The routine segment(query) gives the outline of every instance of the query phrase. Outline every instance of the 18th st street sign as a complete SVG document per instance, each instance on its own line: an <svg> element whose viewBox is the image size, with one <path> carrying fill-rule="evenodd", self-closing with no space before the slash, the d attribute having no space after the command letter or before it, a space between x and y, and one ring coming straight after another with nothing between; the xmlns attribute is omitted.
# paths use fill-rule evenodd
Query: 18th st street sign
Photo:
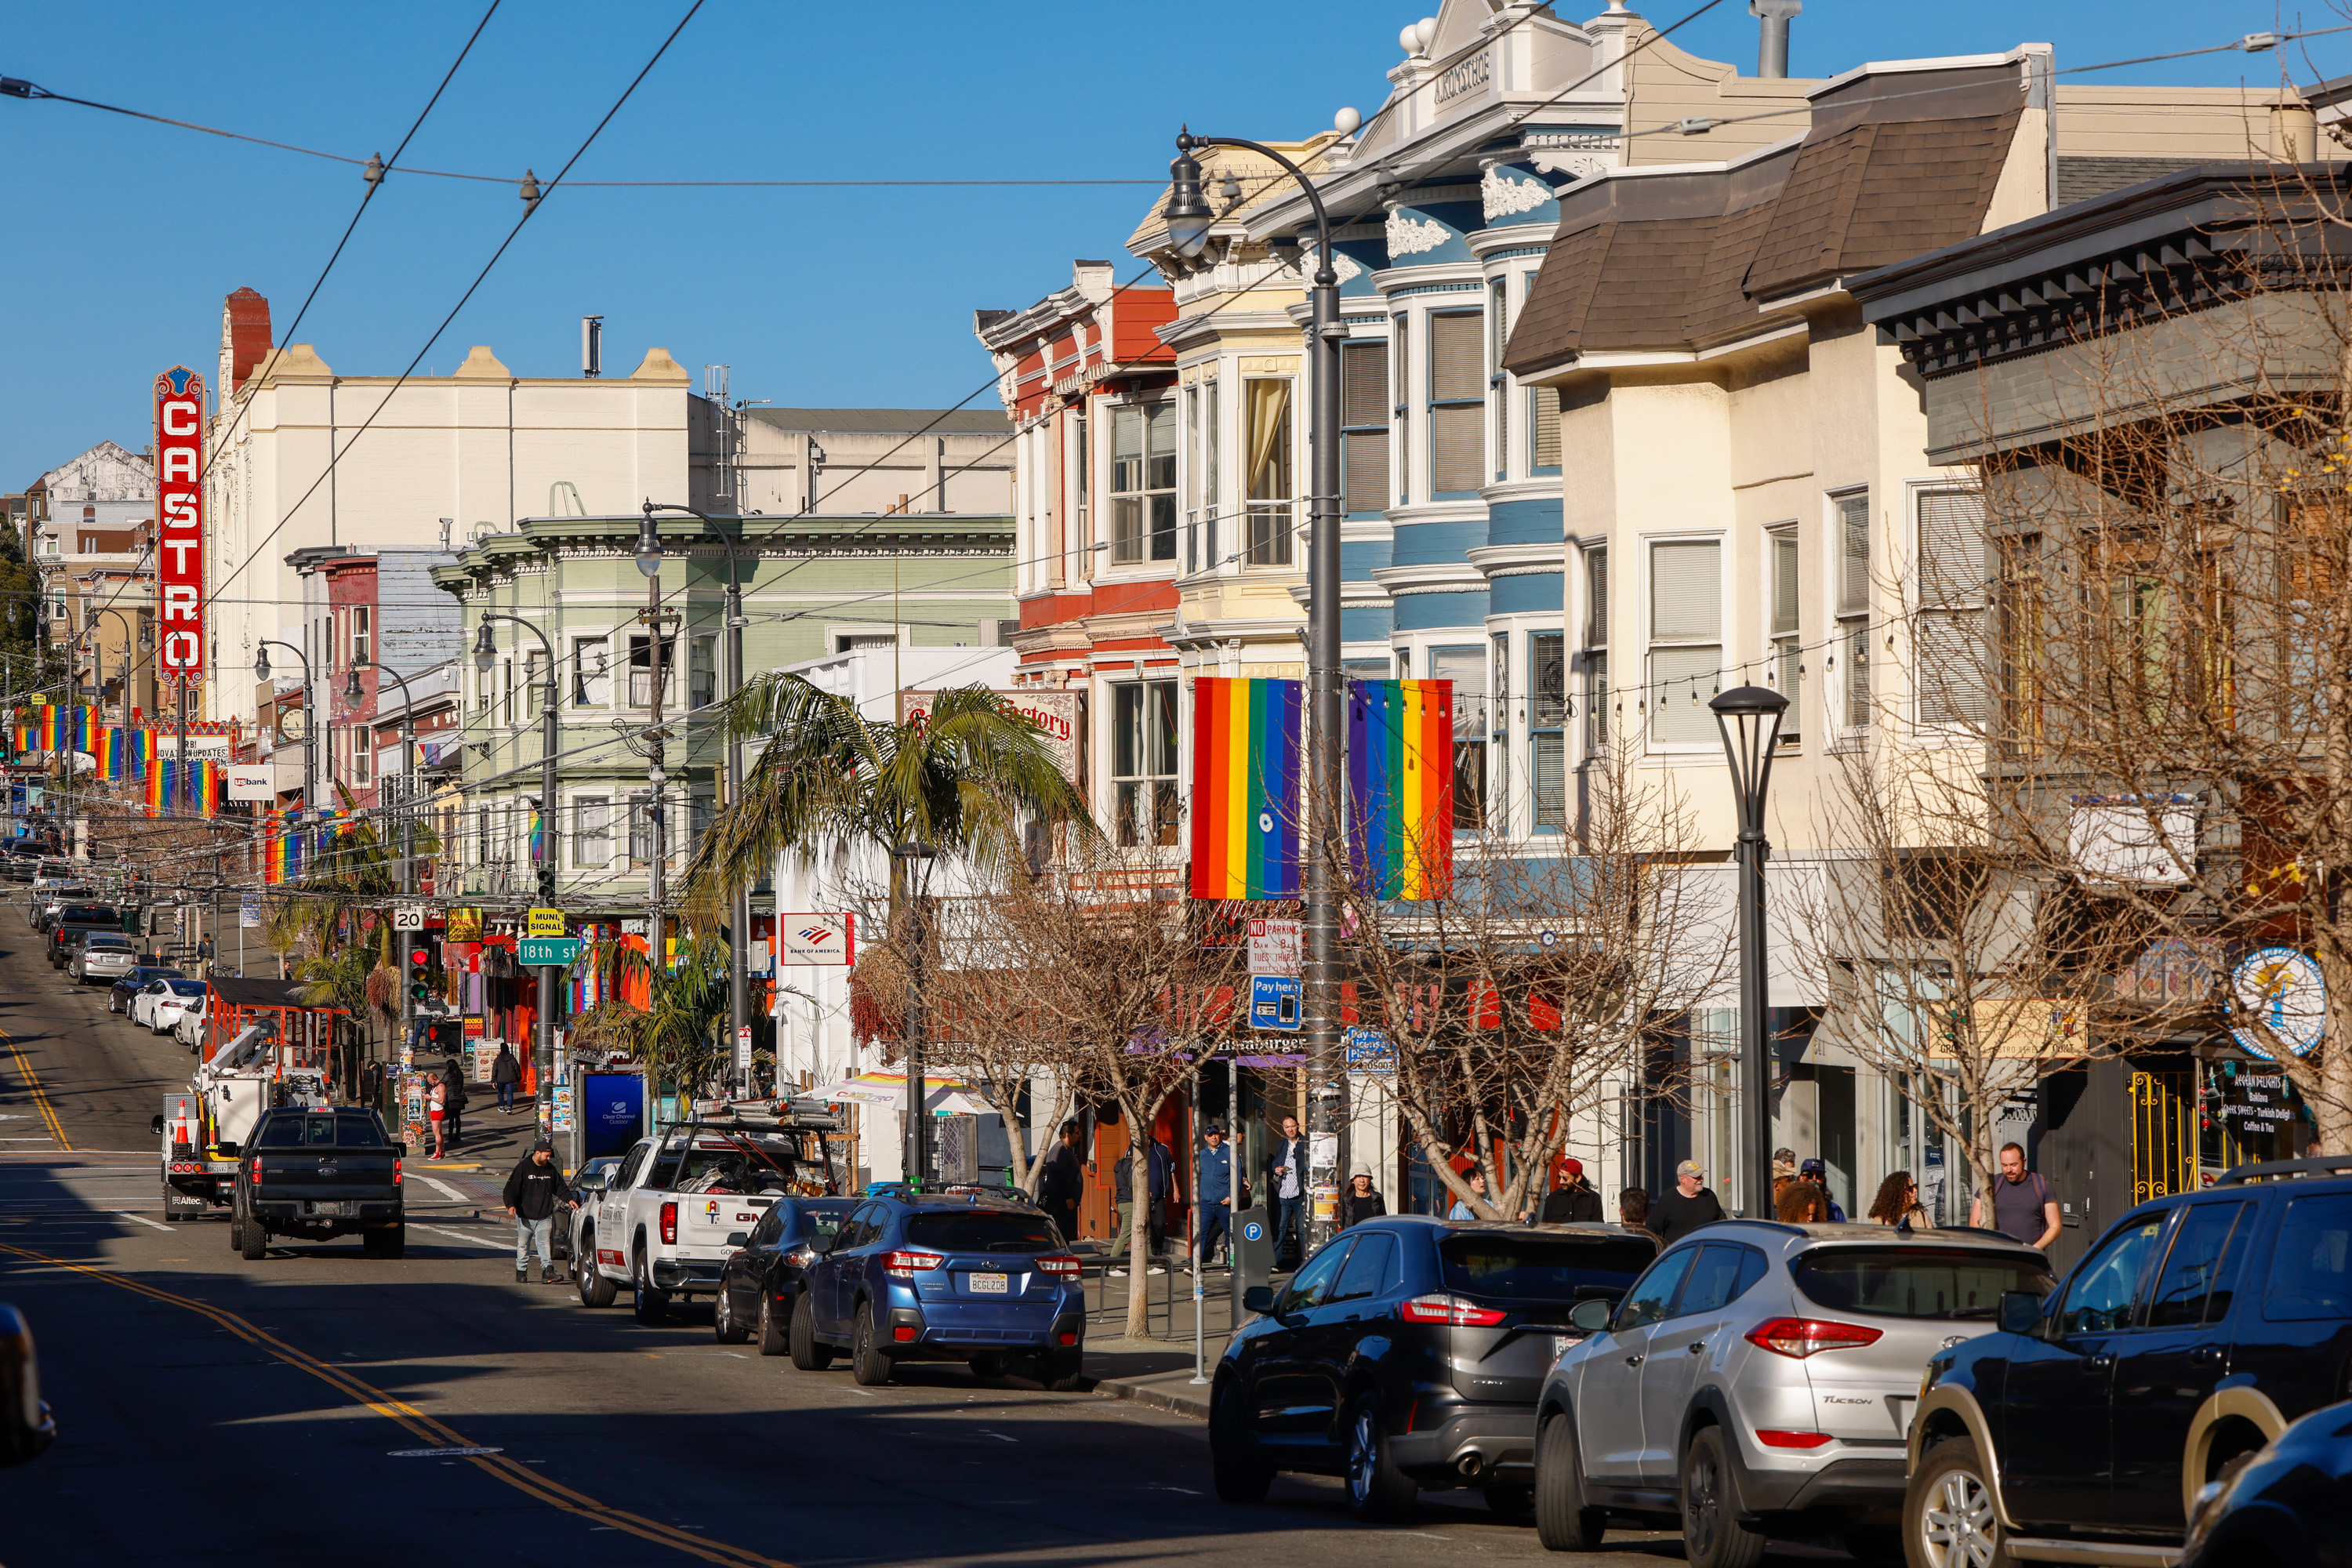
<svg viewBox="0 0 2352 1568"><path fill-rule="evenodd" d="M543 938L523 937L518 940L518 962L524 966L555 965L568 967L577 960L583 943L580 938Z"/></svg>

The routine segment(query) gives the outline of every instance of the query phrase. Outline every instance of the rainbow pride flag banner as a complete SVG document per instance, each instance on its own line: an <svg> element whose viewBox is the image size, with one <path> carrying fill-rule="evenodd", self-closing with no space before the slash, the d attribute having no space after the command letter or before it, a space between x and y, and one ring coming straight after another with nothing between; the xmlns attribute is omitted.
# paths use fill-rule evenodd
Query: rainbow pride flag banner
<svg viewBox="0 0 2352 1568"><path fill-rule="evenodd" d="M64 750L65 721L63 710L55 706L45 706L36 710L40 749L46 752L55 752Z"/></svg>
<svg viewBox="0 0 2352 1568"><path fill-rule="evenodd" d="M1347 697L1349 850L1352 875L1365 893L1385 900L1435 900L1450 896L1454 810L1453 755L1453 699L1451 679L1349 681Z"/></svg>
<svg viewBox="0 0 2352 1568"><path fill-rule="evenodd" d="M105 726L96 733L93 752L97 775L110 781L120 780L122 776L125 747L123 728L117 726Z"/></svg>
<svg viewBox="0 0 2352 1568"><path fill-rule="evenodd" d="M1202 677L1194 685L1194 750L1191 895L1202 899L1288 900L1302 894L1301 786L1304 771L1306 686L1299 680Z"/></svg>
<svg viewBox="0 0 2352 1568"><path fill-rule="evenodd" d="M209 818L216 816L225 802L226 777L223 763L214 759L194 759L187 764L194 814L201 817Z"/></svg>
<svg viewBox="0 0 2352 1568"><path fill-rule="evenodd" d="M161 816L168 813L170 783L165 768L160 765L149 770L144 778L143 803L146 813L151 817Z"/></svg>
<svg viewBox="0 0 2352 1568"><path fill-rule="evenodd" d="M95 752L94 716L92 709L87 705L74 705L68 710L68 729L71 749L78 752Z"/></svg>
<svg viewBox="0 0 2352 1568"><path fill-rule="evenodd" d="M130 763L132 777L152 778L157 771L159 752L155 728L150 726L141 726L131 730Z"/></svg>

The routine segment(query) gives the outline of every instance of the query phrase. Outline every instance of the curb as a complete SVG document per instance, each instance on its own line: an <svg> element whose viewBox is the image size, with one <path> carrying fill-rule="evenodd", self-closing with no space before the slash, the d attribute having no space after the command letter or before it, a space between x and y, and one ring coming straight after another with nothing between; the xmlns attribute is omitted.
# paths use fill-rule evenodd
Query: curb
<svg viewBox="0 0 2352 1568"><path fill-rule="evenodd" d="M1151 1407L1205 1422L1209 1416L1209 1406L1205 1398L1190 1393L1191 1384L1183 1384L1188 1392L1180 1394L1157 1385L1118 1379L1097 1379L1090 1390L1095 1394Z"/></svg>

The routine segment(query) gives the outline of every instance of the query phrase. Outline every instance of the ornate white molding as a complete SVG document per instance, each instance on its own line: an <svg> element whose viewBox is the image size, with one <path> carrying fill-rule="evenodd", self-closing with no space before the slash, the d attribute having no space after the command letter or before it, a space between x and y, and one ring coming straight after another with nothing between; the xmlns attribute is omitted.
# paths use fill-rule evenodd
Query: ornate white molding
<svg viewBox="0 0 2352 1568"><path fill-rule="evenodd" d="M1391 259L1439 248L1451 237L1451 231L1434 219L1416 220L1393 208L1388 214L1385 228L1385 241Z"/></svg>
<svg viewBox="0 0 2352 1568"><path fill-rule="evenodd" d="M1363 268L1353 258L1335 246L1332 252L1332 264L1339 282L1343 285L1363 275ZM1302 247L1300 275L1309 280L1320 266L1319 253L1315 247Z"/></svg>
<svg viewBox="0 0 2352 1568"><path fill-rule="evenodd" d="M1552 200L1552 191L1538 181L1507 177L1504 164L1488 166L1482 177L1480 187L1484 219L1490 224L1499 217L1531 212Z"/></svg>

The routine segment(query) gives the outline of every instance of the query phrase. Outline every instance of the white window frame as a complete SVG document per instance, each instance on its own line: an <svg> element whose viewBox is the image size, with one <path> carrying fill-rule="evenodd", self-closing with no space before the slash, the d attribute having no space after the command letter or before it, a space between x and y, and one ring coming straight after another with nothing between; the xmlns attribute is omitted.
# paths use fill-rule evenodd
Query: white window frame
<svg viewBox="0 0 2352 1568"><path fill-rule="evenodd" d="M612 632L608 630L576 633L567 637L566 654L572 708L610 709L613 705ZM603 681L603 697L583 700L581 659L583 647L601 647L601 670L593 679Z"/></svg>
<svg viewBox="0 0 2352 1568"><path fill-rule="evenodd" d="M1780 739L1783 750L1800 746L1806 728L1802 692L1805 682L1800 672L1805 667L1804 607L1801 529L1796 519L1766 523L1761 531L1764 545L1759 619L1763 637L1761 654L1765 677L1763 684L1781 693L1790 702L1782 721ZM1789 567L1796 595L1793 624L1784 627L1779 620L1781 555L1784 547L1795 554Z"/></svg>
<svg viewBox="0 0 2352 1568"><path fill-rule="evenodd" d="M1722 743L1711 720L1705 739L1666 740L1659 736L1660 685L1654 662L1659 650L1665 647L1716 648L1717 685L1729 647L1726 634L1733 623L1730 600L1731 569L1729 542L1722 529L1638 534L1639 610L1643 624L1643 738L1646 752L1656 755L1719 755ZM1654 595L1656 550L1659 546L1711 542L1717 549L1718 584L1716 635L1712 643L1694 638L1660 639L1655 624ZM1622 616L1623 606L1622 561L1612 560L1612 614ZM1688 701L1690 688L1678 686L1665 700ZM1710 693L1700 691L1697 704L1703 709Z"/></svg>
<svg viewBox="0 0 2352 1568"><path fill-rule="evenodd" d="M1906 608L1914 631L1906 640L1912 724L1926 739L1963 742L1982 738L1993 717L1997 701L1990 647L1993 612L1989 578L1978 578L1972 598L1965 601L1935 592L1939 585L1929 582L1921 533L1921 508L1927 496L1947 493L1970 494L1983 501L1982 487L1965 475L1948 478L1906 479L1904 486L1905 544L1912 565L1906 583ZM1977 695L1980 710L1975 718L1931 718L1927 715L1922 661L1931 651L1926 630L1939 616L1976 616L1984 683Z"/></svg>
<svg viewBox="0 0 2352 1568"><path fill-rule="evenodd" d="M1823 652L1825 720L1823 732L1832 745L1851 748L1869 734L1872 691L1869 684L1871 610L1875 598L1874 578L1885 542L1880 536L1871 485L1843 487L1823 492L1822 517L1823 559L1822 574L1833 636ZM1866 503L1869 563L1861 589L1861 608L1849 610L1845 580L1845 502L1859 498ZM1852 722L1854 710L1854 650L1861 649L1864 723Z"/></svg>

